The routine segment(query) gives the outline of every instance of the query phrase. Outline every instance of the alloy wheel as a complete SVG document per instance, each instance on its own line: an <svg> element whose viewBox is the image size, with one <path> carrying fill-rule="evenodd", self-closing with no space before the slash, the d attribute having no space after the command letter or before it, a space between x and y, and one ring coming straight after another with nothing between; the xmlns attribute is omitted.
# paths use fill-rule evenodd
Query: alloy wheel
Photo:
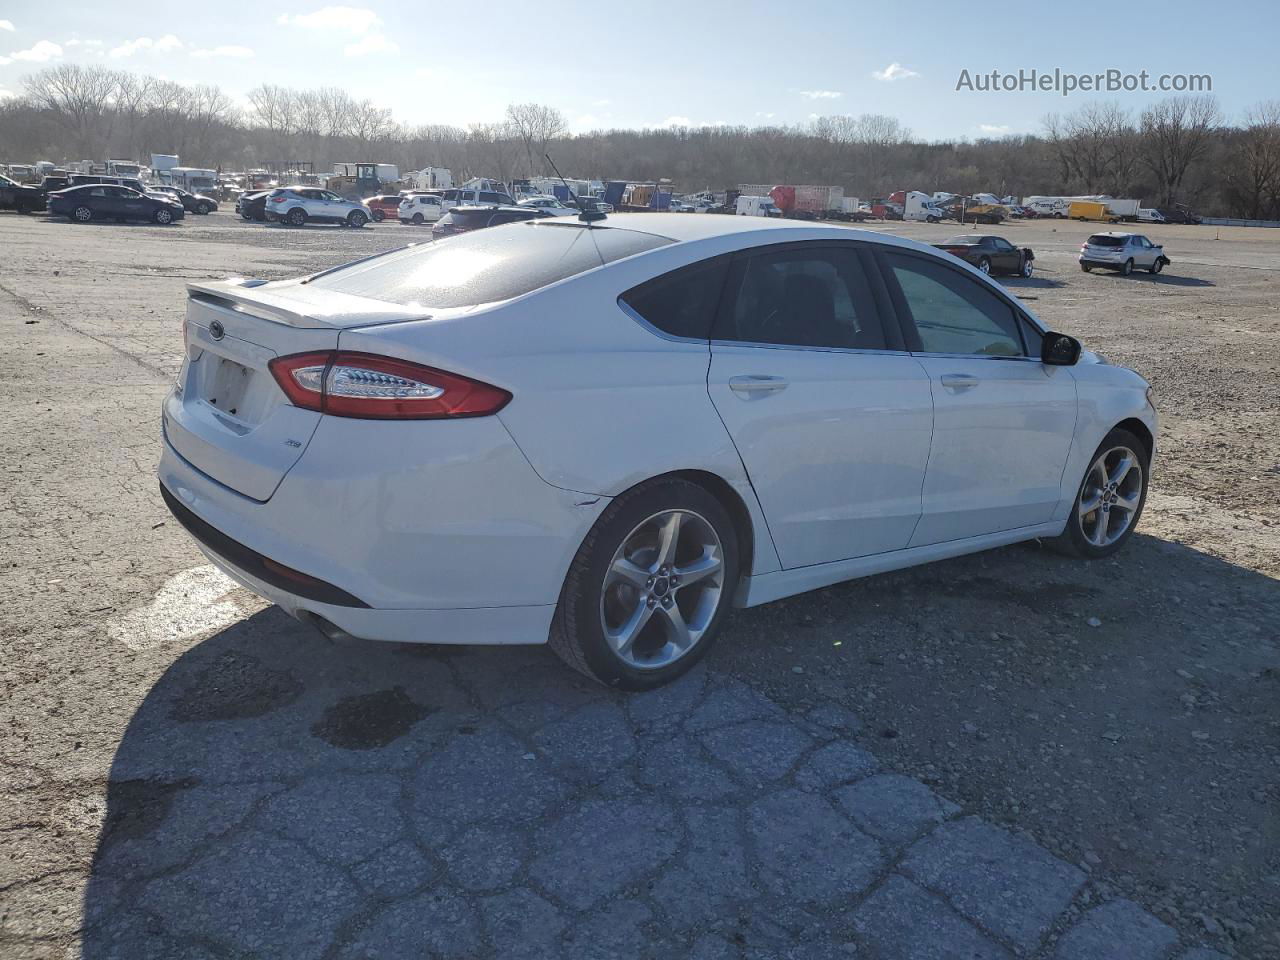
<svg viewBox="0 0 1280 960"><path fill-rule="evenodd" d="M606 643L623 662L636 669L660 669L692 652L713 622L724 588L724 556L721 541L713 526L703 516L688 510L676 509L657 513L642 521L623 539L607 569L601 593L600 617Z"/></svg>
<svg viewBox="0 0 1280 960"><path fill-rule="evenodd" d="M1106 547L1120 539L1131 527L1141 502L1143 486L1142 462L1140 457L1128 447L1118 446L1109 449L1098 456L1085 478L1077 505L1077 512L1084 537L1093 547Z"/></svg>

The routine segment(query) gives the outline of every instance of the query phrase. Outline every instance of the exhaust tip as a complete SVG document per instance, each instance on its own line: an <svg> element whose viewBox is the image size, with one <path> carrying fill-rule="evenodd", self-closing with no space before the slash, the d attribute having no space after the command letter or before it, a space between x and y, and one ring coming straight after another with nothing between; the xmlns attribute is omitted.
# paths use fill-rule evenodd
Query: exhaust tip
<svg viewBox="0 0 1280 960"><path fill-rule="evenodd" d="M298 610L293 614L299 622L311 626L329 640L334 642L354 640L358 639L337 625L320 615L308 610Z"/></svg>

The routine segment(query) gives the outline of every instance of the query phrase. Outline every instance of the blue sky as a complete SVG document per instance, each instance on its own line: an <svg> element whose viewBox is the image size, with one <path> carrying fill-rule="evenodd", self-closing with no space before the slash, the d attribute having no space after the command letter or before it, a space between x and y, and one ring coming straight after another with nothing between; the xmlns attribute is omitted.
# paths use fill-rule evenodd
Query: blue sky
<svg viewBox="0 0 1280 960"><path fill-rule="evenodd" d="M1067 4L1008 4L1004 10L943 2L902 3L818 0L746 4L715 0L614 4L604 0L489 0L469 6L383 0L245 2L230 0L200 4L88 3L0 0L0 98L19 91L24 74L57 62L98 62L187 82L215 83L238 98L261 82L301 87L337 85L391 108L400 122L458 124L497 120L508 102L533 100L559 107L576 131L601 126L798 123L815 115L884 113L896 116L919 136L930 139L1036 132L1047 111L1069 111L1092 99L1115 99L1135 109L1165 93L1120 92L1116 94L956 91L961 73L1063 70L1079 74L1107 71L1211 74L1213 92L1232 119L1261 99L1280 98L1275 43L1280 31L1280 5L1267 2L1212 4L1161 0L1150 17L1135 0L1112 3L1116 16Z"/></svg>

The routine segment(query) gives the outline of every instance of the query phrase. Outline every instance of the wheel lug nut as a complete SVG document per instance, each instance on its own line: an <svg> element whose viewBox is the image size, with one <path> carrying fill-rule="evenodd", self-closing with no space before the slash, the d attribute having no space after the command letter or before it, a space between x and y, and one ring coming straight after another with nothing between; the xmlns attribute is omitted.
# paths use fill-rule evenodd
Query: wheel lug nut
<svg viewBox="0 0 1280 960"><path fill-rule="evenodd" d="M664 597L662 603L665 608L670 608L672 604L672 600L669 595Z"/></svg>
<svg viewBox="0 0 1280 960"><path fill-rule="evenodd" d="M655 582L655 578L650 577L647 579L646 586L652 588Z"/></svg>
<svg viewBox="0 0 1280 960"><path fill-rule="evenodd" d="M653 608L656 604L656 599L651 595L646 598L646 603L648 607Z"/></svg>

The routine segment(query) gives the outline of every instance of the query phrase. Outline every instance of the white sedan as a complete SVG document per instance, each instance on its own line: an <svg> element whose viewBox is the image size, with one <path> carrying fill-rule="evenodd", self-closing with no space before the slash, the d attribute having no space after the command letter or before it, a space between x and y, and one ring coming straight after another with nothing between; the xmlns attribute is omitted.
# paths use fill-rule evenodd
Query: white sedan
<svg viewBox="0 0 1280 960"><path fill-rule="evenodd" d="M181 373L163 408L162 494L212 561L241 583L331 636L433 643L549 643L571 666L609 685L642 690L673 679L705 654L730 607L756 605L845 580L1040 537L1084 558L1106 557L1126 543L1143 511L1157 418L1146 381L1044 328L1021 302L974 269L920 243L876 233L787 221L629 213L589 223L563 217L499 226L381 255L294 281L233 280L190 285Z"/></svg>
<svg viewBox="0 0 1280 960"><path fill-rule="evenodd" d="M519 201L518 206L535 208L544 211L551 216L576 216L581 212L578 206L567 204L555 197L539 195Z"/></svg>

